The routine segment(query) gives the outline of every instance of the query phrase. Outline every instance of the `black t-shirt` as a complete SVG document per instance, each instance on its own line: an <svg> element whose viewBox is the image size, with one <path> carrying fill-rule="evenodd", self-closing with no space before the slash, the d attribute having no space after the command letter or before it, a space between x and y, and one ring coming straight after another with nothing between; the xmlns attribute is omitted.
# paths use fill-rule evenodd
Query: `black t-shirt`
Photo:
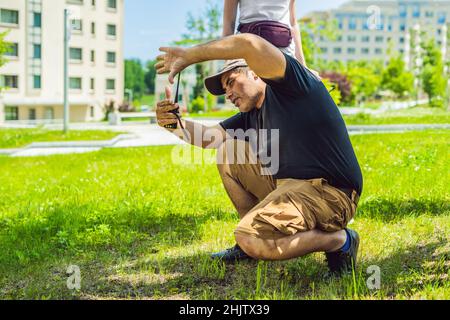
<svg viewBox="0 0 450 320"><path fill-rule="evenodd" d="M256 108L247 113L240 113L222 122L221 126L226 130L248 129L267 129L270 133L272 129L279 129L279 169L273 174L275 179L308 179L325 178L332 186L355 189L361 195L363 183L362 174L343 119L337 107L323 83L295 59L285 54L287 65L284 79L277 81L262 79L267 85L265 100L260 110ZM273 135L269 135L267 143L259 143L259 153L270 155L274 153L273 142Z"/></svg>

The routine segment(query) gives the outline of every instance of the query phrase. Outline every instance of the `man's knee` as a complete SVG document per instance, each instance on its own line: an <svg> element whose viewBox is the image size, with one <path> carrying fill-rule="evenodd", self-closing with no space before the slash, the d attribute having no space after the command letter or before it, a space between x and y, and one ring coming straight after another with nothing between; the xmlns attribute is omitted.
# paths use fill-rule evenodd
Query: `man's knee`
<svg viewBox="0 0 450 320"><path fill-rule="evenodd" d="M235 234L235 238L237 243L246 254L255 259L266 260L277 260L277 253L275 242L274 240L269 240L261 239L257 237L248 235L241 234Z"/></svg>

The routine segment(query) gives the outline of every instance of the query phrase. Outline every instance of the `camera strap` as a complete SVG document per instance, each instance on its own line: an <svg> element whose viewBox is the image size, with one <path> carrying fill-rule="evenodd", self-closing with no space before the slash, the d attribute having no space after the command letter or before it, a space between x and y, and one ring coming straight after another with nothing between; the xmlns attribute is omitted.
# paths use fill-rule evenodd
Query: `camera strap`
<svg viewBox="0 0 450 320"><path fill-rule="evenodd" d="M179 91L181 76L181 71L178 75L176 91L175 99L174 100L174 104L177 104L179 99ZM175 116L176 116L181 128L184 130L185 129L182 123L181 118L178 111L180 110L178 109L179 110L174 110L175 112L174 111Z"/></svg>

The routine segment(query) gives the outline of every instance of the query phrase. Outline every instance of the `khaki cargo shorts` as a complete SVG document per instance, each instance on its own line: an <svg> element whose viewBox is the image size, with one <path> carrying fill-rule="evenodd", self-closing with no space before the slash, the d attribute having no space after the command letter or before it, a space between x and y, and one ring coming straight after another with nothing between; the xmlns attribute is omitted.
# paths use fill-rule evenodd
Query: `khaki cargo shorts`
<svg viewBox="0 0 450 320"><path fill-rule="evenodd" d="M301 180L295 179L285 179L276 181L270 176L261 175L259 171L254 169L260 165L244 163L245 164L232 164L229 171L235 180L248 192L254 195L260 202L245 215L238 225L235 234L248 235L264 239L278 239L301 232L317 229L327 232L334 232L344 229L355 214L357 205L342 191L332 186L324 179ZM249 148L245 148L245 158L249 157L248 152Z"/></svg>

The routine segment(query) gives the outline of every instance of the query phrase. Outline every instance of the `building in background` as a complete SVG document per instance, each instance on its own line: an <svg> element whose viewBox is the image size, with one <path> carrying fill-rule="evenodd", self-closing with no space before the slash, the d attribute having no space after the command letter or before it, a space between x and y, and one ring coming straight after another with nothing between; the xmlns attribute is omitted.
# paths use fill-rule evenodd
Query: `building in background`
<svg viewBox="0 0 450 320"><path fill-rule="evenodd" d="M123 102L124 82L123 34L124 18L124 0L0 0L0 32L9 31L5 40L12 45L12 50L7 55L7 64L0 68L0 87L4 87L0 95L0 122L17 120L37 122L44 120L50 122L59 121L63 118L64 60L64 8L70 8L72 30L69 45L69 86L70 122L99 121L105 116L105 105L118 105Z"/></svg>
<svg viewBox="0 0 450 320"><path fill-rule="evenodd" d="M450 0L361 0L357 1L350 1L333 10L311 13L301 19L305 22L314 22L326 20L337 22L339 36L333 41L320 36L315 41L321 49L316 58L320 58L326 61L340 61L345 62L359 60L369 60L380 59L385 61L389 60L389 48L393 53L398 52L404 55L405 59L410 68L413 62L410 57L414 48L410 48L411 31L415 29L426 31L429 37L436 39L437 44L441 46L445 57L447 53L447 25L450 20Z"/></svg>

